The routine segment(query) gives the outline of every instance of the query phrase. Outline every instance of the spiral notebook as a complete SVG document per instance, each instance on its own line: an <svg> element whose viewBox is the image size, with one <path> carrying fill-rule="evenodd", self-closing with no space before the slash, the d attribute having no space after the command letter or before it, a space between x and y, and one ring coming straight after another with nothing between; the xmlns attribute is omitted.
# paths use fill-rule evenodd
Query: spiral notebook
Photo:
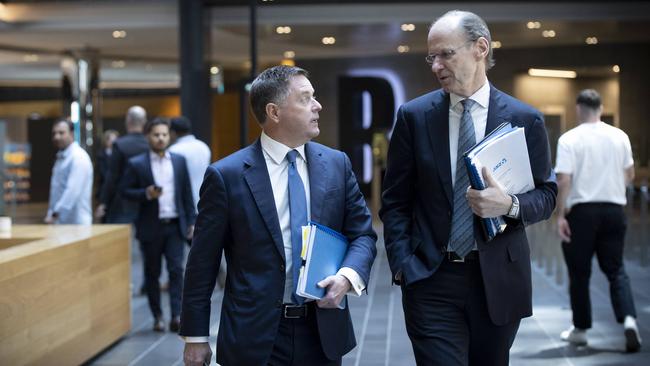
<svg viewBox="0 0 650 366"><path fill-rule="evenodd" d="M336 274L340 268L348 248L348 241L343 235L332 229L322 225L310 221L308 225L303 227L303 240L302 257L303 259L296 292L298 295L309 299L318 300L325 296L326 288L320 288L317 284L328 276ZM345 307L345 301L342 301L340 307Z"/></svg>

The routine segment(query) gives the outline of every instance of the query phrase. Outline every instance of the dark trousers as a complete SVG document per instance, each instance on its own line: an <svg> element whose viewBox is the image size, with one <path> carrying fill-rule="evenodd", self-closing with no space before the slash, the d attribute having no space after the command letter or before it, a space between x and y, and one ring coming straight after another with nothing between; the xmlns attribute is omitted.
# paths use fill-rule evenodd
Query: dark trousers
<svg viewBox="0 0 650 366"><path fill-rule="evenodd" d="M269 366L341 366L342 360L340 359L332 361L327 358L323 352L317 327L316 317L314 307L316 306L312 301L309 305L307 317L295 319L289 319L282 317L280 323L278 331L271 356L268 363Z"/></svg>
<svg viewBox="0 0 650 366"><path fill-rule="evenodd" d="M569 289L574 327L585 329L592 327L592 319L589 286L591 272L592 258L595 252L600 268L609 280L611 301L617 321L622 322L627 314L636 317L636 313L632 296L629 278L624 269L623 258L624 240L626 229L626 219L622 206L609 203L587 203L575 205L567 216L571 232L571 243L562 242L562 247L569 274Z"/></svg>
<svg viewBox="0 0 650 366"><path fill-rule="evenodd" d="M509 351L515 338L520 321L500 326L494 325L489 317L480 266L478 260L462 263L453 263L445 260L431 277L402 287L402 297L407 331L412 344L417 364L423 366L451 366L478 365L482 366L497 365L507 366L509 362Z"/></svg>
<svg viewBox="0 0 650 366"><path fill-rule="evenodd" d="M166 224L161 222L159 226L155 228L146 228L149 230L155 230L156 236L154 240L141 242L142 248L144 252L145 282L146 290L151 311L154 317L162 317L162 310L160 304L160 290L159 279L161 272L161 267L162 257L164 254L167 265L167 269L169 274L169 290L171 313L172 317L180 316L182 286L183 282L183 253L185 240L179 236L178 220Z"/></svg>

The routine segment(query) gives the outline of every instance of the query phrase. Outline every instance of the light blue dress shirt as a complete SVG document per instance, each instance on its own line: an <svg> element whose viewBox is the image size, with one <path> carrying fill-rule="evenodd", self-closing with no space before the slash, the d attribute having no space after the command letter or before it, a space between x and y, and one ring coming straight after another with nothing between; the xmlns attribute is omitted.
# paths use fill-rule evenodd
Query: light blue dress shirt
<svg viewBox="0 0 650 366"><path fill-rule="evenodd" d="M58 215L56 224L79 224L88 225L92 224L91 200L93 180L93 167L88 153L74 142L56 154L56 160L53 167L50 188L49 205L47 215L49 219L55 211Z"/></svg>

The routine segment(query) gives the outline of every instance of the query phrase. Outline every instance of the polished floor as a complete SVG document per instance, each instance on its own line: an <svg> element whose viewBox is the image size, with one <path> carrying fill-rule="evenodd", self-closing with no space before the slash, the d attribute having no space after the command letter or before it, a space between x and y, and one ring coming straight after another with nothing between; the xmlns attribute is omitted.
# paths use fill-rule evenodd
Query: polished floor
<svg viewBox="0 0 650 366"><path fill-rule="evenodd" d="M650 343L644 345L640 352L632 354L624 353L625 348L622 327L615 322L609 301L608 286L606 279L598 270L595 261L591 289L595 327L589 332L589 345L584 347L573 347L559 340L559 333L570 325L571 314L568 308L566 277L558 241L549 223L542 223L529 228L533 258L534 316L523 320L511 353L511 366L558 365L650 365ZM343 366L401 366L415 365L410 344L405 331L399 288L389 284L389 270L381 241L378 245L379 253L373 269L368 295L361 298L349 299L358 342L358 346L343 359ZM151 330L152 323L145 297L134 295L132 305L133 323L132 332L87 364L95 366L122 365L182 365L183 342L174 333L156 333ZM642 219L637 214L630 221L630 233L626 253L626 267L632 281L642 339L650 342L650 268L648 257L647 217ZM210 343L214 349L216 337L221 294L217 289L213 296L213 305ZM133 250L133 283L139 285L142 281L139 251ZM168 312L166 293L163 302Z"/></svg>

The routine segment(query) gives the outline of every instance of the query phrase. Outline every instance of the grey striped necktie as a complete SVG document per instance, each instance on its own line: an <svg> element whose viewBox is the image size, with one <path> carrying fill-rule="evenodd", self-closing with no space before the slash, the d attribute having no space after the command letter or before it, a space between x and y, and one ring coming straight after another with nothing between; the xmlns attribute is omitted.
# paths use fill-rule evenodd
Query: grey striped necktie
<svg viewBox="0 0 650 366"><path fill-rule="evenodd" d="M469 180L463 159L463 154L473 146L476 142L474 124L470 111L475 102L470 99L466 99L461 102L463 106L463 111L460 122L458 144L458 149L456 169L456 174L453 195L454 200L450 239L448 247L448 250L454 252L461 257L465 257L474 247L473 228L473 215L465 196L466 191L469 184Z"/></svg>

